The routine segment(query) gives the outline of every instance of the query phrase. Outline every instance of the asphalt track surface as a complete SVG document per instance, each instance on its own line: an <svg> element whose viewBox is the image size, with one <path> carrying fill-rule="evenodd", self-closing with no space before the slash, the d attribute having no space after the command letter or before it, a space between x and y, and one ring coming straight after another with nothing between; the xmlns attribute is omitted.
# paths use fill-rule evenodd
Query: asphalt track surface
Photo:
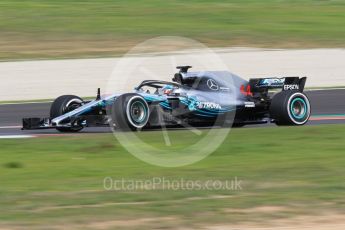
<svg viewBox="0 0 345 230"><path fill-rule="evenodd" d="M54 134L59 134L59 132L53 129L45 130L21 130L21 119L25 117L48 117L49 115L50 103L25 103L23 104L4 104L0 105L0 136L9 135L26 135L45 134L49 135ZM312 115L311 119L308 123L308 125L328 124L345 124L345 89L336 89L332 90L325 90L305 91L310 100L312 108ZM110 128L104 127L97 128L86 128L79 133L103 133L110 132ZM273 124L261 125L259 126L272 126Z"/></svg>

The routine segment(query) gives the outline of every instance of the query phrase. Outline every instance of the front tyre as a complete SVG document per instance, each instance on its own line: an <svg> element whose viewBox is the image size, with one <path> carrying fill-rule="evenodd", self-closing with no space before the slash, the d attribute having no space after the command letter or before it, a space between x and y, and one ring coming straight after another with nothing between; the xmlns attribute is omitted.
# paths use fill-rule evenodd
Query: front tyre
<svg viewBox="0 0 345 230"><path fill-rule="evenodd" d="M270 115L273 120L274 118L276 125L303 125L308 122L311 114L311 108L309 100L305 94L300 92L292 91L284 91L275 95L272 100L270 107Z"/></svg>
<svg viewBox="0 0 345 230"><path fill-rule="evenodd" d="M64 95L55 99L51 106L50 114L50 118L53 119L71 111L76 109L82 105L83 104L83 100L79 97L74 95ZM83 126L79 126L67 127L56 127L57 130L61 132L77 132L83 129Z"/></svg>
<svg viewBox="0 0 345 230"><path fill-rule="evenodd" d="M150 111L149 107L145 99L141 96L133 93L124 94L116 98L112 106L111 113L112 124L114 125L116 129L123 131L134 130L132 131L143 129L147 124L149 119Z"/></svg>

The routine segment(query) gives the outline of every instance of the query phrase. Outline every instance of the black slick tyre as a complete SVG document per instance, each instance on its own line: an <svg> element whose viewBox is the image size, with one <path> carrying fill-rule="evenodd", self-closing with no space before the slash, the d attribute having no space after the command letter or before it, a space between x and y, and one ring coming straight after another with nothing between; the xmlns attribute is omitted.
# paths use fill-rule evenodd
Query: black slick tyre
<svg viewBox="0 0 345 230"><path fill-rule="evenodd" d="M64 95L55 99L51 106L50 113L50 118L53 119L69 112L79 107L83 104L83 100L79 97L74 95ZM61 132L77 132L83 129L83 126L76 126L74 127L57 127L56 129Z"/></svg>
<svg viewBox="0 0 345 230"><path fill-rule="evenodd" d="M291 125L289 126L303 125L308 122L311 114L311 108L309 100L307 96L303 93L296 91L283 91L273 96L270 107L270 117L274 120L277 125Z"/></svg>
<svg viewBox="0 0 345 230"><path fill-rule="evenodd" d="M150 113L150 109L148 104L145 99L141 96L137 94L133 93L129 93L127 94L123 94L116 98L111 108L111 123L115 128L116 130L125 131L130 131L130 130L134 131L143 129L147 124L149 119Z"/></svg>

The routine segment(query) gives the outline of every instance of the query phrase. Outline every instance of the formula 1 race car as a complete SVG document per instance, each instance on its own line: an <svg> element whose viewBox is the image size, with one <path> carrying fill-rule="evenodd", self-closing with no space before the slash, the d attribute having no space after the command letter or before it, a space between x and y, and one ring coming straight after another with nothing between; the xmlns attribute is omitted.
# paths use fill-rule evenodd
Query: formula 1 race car
<svg viewBox="0 0 345 230"><path fill-rule="evenodd" d="M100 89L98 89L97 98L91 101L85 101L78 96L70 95L59 96L52 104L49 118L23 118L23 130L55 128L62 132L77 132L86 127L97 126L109 126L119 130L138 130L146 128L178 126L207 126L216 124L223 126L243 126L249 124L274 123L278 125L304 125L309 119L311 112L310 102L303 92L307 77L261 78L251 79L247 81L227 71L188 72L189 66L178 66L179 72L174 75L172 82L156 80L146 80L136 87L133 93L117 94L104 97L100 97Z"/></svg>

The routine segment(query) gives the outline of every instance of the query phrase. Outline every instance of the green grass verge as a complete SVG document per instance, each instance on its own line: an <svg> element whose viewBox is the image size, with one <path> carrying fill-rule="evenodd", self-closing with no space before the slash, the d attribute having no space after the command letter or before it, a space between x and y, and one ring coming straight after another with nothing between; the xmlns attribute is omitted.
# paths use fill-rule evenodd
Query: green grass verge
<svg viewBox="0 0 345 230"><path fill-rule="evenodd" d="M306 214L311 215L330 212L339 212L345 208L344 186L345 164L344 150L345 146L344 125L321 126L258 128L233 129L225 141L215 153L195 164L178 168L165 168L149 165L137 159L127 152L111 134L67 136L20 140L0 140L0 208L0 227L24 226L27 228L41 226L45 228L64 225L72 225L74 229L101 223L107 223L111 226L132 229L151 229L157 227L172 229L179 227L191 227L196 228L217 223L228 223L253 221L257 222ZM236 177L243 181L242 190L233 191L225 190L210 191L204 190L165 190L105 191L103 187L103 179L108 176L114 179L139 180L149 180L155 177L177 180L181 179L198 181L217 180L230 180ZM196 137L188 131L168 131L174 146L181 146L197 141ZM142 132L139 136L157 147L163 146L162 132ZM257 207L282 207L267 212ZM150 222L141 221L153 218Z"/></svg>
<svg viewBox="0 0 345 230"><path fill-rule="evenodd" d="M5 60L13 59L82 57L99 56L111 56L121 54L125 52L134 45L149 38L159 36L172 35L190 37L213 47L236 46L281 47L344 47L345 27L345 2L341 0L288 0L284 1L274 0L231 0L202 1L194 0L187 1L177 0L168 1L152 0L117 1L107 0L60 1L46 0L2 0L0 4L0 38L1 50L0 59Z"/></svg>

